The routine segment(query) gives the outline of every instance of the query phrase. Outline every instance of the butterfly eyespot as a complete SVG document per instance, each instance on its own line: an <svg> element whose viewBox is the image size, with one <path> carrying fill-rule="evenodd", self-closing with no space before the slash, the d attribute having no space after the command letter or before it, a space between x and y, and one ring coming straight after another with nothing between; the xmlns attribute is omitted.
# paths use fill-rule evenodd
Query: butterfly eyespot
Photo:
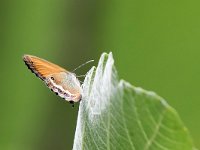
<svg viewBox="0 0 200 150"><path fill-rule="evenodd" d="M58 89L58 92L61 93L62 93L62 90Z"/></svg>
<svg viewBox="0 0 200 150"><path fill-rule="evenodd" d="M54 80L54 77L51 77L52 80Z"/></svg>
<svg viewBox="0 0 200 150"><path fill-rule="evenodd" d="M65 93L63 94L68 97L69 97L69 94Z"/></svg>

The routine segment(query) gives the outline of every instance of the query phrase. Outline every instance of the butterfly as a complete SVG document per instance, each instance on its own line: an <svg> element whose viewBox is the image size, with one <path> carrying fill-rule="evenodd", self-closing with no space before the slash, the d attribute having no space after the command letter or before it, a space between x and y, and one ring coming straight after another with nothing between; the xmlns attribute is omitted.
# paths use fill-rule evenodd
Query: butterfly
<svg viewBox="0 0 200 150"><path fill-rule="evenodd" d="M74 73L70 72L63 68L55 64L41 58L35 56L29 55L24 55L23 58L23 60L29 69L46 84L48 88L62 98L66 100L72 104L72 106L74 106L74 102L78 102L81 100L82 96L82 90L80 82Z"/></svg>

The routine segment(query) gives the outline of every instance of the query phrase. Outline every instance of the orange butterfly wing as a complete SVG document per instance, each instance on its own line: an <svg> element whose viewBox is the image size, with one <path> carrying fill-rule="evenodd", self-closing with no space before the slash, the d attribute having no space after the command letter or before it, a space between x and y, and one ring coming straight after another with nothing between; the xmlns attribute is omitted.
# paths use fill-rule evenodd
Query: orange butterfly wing
<svg viewBox="0 0 200 150"><path fill-rule="evenodd" d="M68 71L63 68L57 65L40 58L36 57L37 56L28 55L24 55L23 58L23 60L30 70L37 75L37 76L43 80L48 76L54 73L66 72Z"/></svg>

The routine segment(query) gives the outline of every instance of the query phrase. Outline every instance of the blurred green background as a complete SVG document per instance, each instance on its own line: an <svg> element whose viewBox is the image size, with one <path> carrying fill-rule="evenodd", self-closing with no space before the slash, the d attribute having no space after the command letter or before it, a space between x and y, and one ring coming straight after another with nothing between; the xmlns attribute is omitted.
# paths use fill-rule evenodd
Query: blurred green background
<svg viewBox="0 0 200 150"><path fill-rule="evenodd" d="M23 63L21 58L23 54L30 54L38 56L59 64L69 70L72 70L79 65L91 59L96 59L95 63L86 66L77 71L77 74L85 74L92 65L96 65L101 53L112 51L118 71L120 77L132 83L133 85L142 87L148 90L153 90L166 99L179 113L186 126L188 127L196 145L200 148L200 81L200 1L196 0L169 1L147 0L138 1L130 0L123 1L115 0L108 1L104 0L100 1L88 0L83 1L79 0L36 0L32 1L22 0L15 1L9 0L0 0L0 51L1 77L0 120L0 150L68 150L72 149L74 135L78 108L78 104L73 108L65 101L58 97L47 89L43 83L32 74Z"/></svg>

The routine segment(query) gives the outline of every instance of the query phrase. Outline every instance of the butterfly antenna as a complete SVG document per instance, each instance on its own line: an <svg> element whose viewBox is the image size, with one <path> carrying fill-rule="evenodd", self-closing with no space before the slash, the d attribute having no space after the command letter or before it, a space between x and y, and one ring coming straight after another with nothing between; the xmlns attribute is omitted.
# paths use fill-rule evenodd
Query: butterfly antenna
<svg viewBox="0 0 200 150"><path fill-rule="evenodd" d="M86 75L81 75L75 76L78 78L85 77L87 75L85 74Z"/></svg>
<svg viewBox="0 0 200 150"><path fill-rule="evenodd" d="M90 60L88 61L83 64L82 64L73 70L72 72L74 72L78 69L84 66L89 63L94 61L95 60Z"/></svg>

